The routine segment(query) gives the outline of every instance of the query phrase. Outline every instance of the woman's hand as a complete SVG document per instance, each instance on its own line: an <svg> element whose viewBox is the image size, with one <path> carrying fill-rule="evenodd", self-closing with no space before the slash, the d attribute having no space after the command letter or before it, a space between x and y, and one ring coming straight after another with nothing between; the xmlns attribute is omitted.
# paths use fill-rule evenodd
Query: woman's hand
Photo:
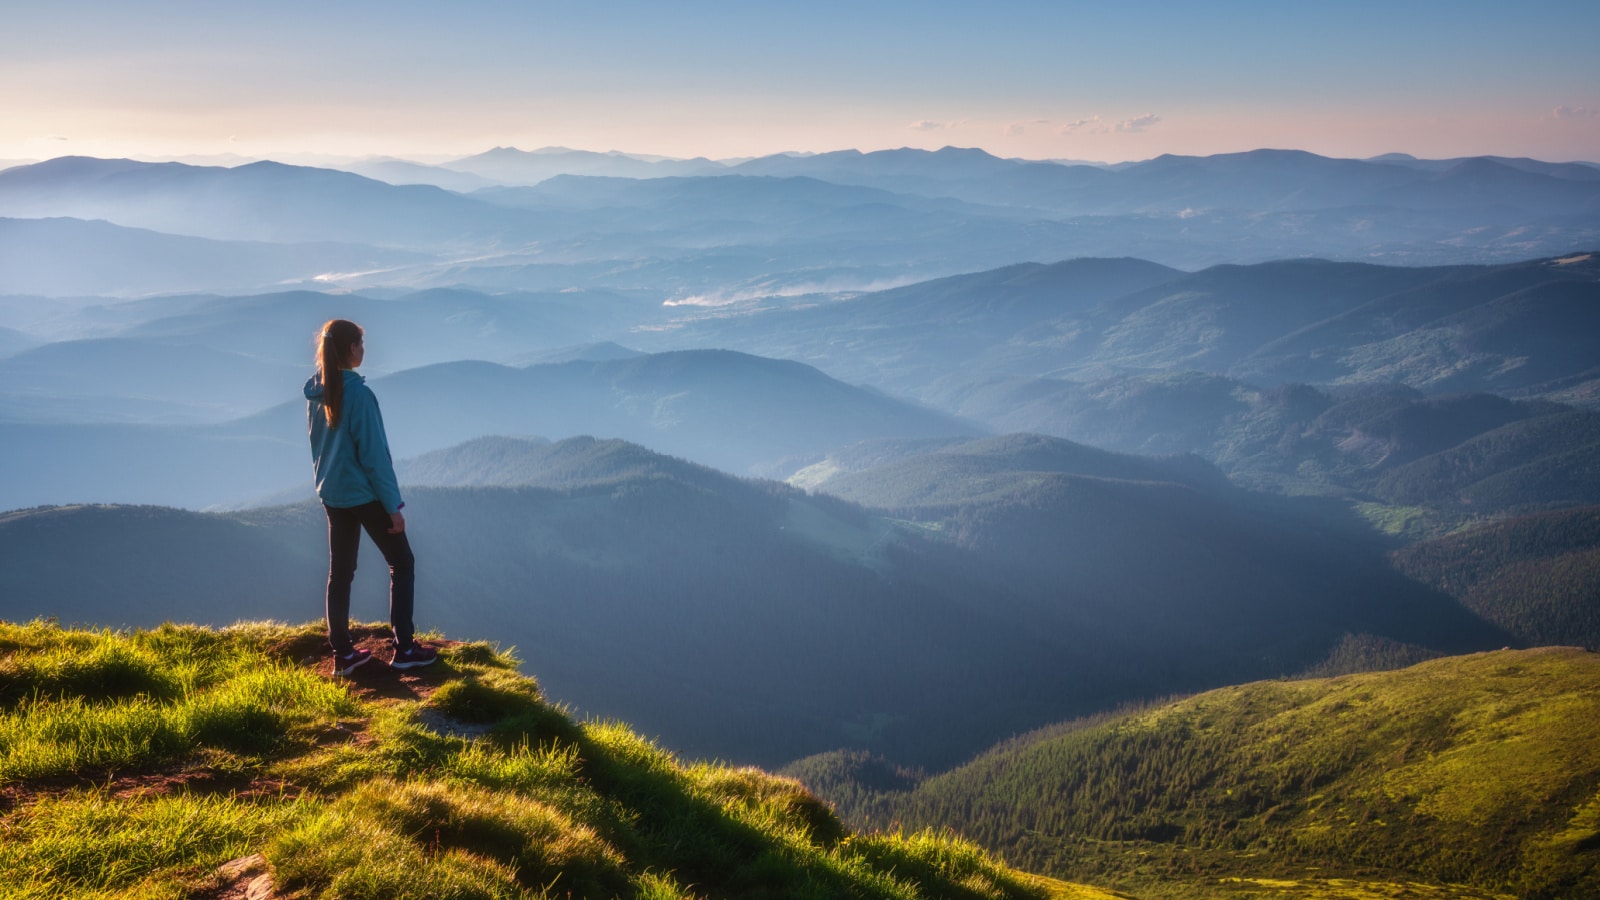
<svg viewBox="0 0 1600 900"><path fill-rule="evenodd" d="M391 514L392 526L388 529L388 533L393 534L405 533L405 519L402 512L397 511Z"/></svg>

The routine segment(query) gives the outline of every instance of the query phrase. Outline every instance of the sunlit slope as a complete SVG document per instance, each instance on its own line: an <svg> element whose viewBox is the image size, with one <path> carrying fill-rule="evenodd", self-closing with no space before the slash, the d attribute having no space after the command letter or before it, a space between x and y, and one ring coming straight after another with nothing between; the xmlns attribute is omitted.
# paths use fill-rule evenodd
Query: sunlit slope
<svg viewBox="0 0 1600 900"><path fill-rule="evenodd" d="M1523 897L1596 896L1600 882L1600 655L1568 648L1483 653L1432 661L1408 669L1323 680L1263 682L1228 688L1098 724L1056 727L1017 739L907 792L858 792L841 808L855 822L899 821L908 827L949 826L1025 868L1154 896L1225 896L1228 878L1279 879L1304 886L1339 878L1378 882L1458 883ZM851 797L848 760L823 758L793 770L827 796Z"/></svg>
<svg viewBox="0 0 1600 900"><path fill-rule="evenodd" d="M681 761L620 723L575 722L488 644L447 642L436 666L402 674L373 661L349 679L333 679L319 660L320 628L255 623L217 630L171 625L134 633L63 631L50 624L0 626L0 897L236 897L266 887L281 897L488 898L1002 898L1097 897L1090 889L1042 883L996 864L972 846L949 836L853 834L798 784L754 769ZM378 632L362 628L357 637L375 644Z"/></svg>

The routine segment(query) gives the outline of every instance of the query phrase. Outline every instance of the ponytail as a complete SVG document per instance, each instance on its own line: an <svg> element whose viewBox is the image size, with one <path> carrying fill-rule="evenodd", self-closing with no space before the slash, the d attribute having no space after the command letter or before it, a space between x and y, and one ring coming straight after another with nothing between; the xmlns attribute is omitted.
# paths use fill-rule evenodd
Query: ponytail
<svg viewBox="0 0 1600 900"><path fill-rule="evenodd" d="M342 370L348 368L353 345L362 339L363 331L359 326L347 320L335 319L325 323L320 333L317 356L317 366L323 388L323 409L329 429L337 426L342 414L343 382Z"/></svg>

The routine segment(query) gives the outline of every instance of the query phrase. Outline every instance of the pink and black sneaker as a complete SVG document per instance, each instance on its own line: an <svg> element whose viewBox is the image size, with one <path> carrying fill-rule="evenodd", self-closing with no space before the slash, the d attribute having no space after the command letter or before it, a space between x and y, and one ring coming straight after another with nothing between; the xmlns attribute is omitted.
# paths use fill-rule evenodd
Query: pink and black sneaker
<svg viewBox="0 0 1600 900"><path fill-rule="evenodd" d="M397 649L390 664L391 668L400 669L406 669L425 666L433 663L439 658L436 650L421 643L413 643L410 647L403 649Z"/></svg>
<svg viewBox="0 0 1600 900"><path fill-rule="evenodd" d="M348 653L336 654L334 660L334 674L341 676L350 674L354 670L369 661L372 657L371 650L353 648Z"/></svg>

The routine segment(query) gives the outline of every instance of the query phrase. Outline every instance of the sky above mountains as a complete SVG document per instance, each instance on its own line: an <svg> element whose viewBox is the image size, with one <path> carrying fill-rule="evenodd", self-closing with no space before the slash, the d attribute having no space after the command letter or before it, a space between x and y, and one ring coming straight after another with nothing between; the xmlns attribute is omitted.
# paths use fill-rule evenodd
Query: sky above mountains
<svg viewBox="0 0 1600 900"><path fill-rule="evenodd" d="M1353 158L1400 151L1433 158L1487 154L1600 160L1600 60L1591 37L1600 31L1600 3L1559 0L1306 4L1265 2L1088 4L1039 0L738 3L708 0L681 3L469 0L447 5L410 0L220 4L195 0L7 2L0 52L0 161L70 155L154 157L221 154L313 161L317 154L452 159L497 145L573 147L720 158L845 148L975 146L1003 156L1114 161L1281 146Z"/></svg>

